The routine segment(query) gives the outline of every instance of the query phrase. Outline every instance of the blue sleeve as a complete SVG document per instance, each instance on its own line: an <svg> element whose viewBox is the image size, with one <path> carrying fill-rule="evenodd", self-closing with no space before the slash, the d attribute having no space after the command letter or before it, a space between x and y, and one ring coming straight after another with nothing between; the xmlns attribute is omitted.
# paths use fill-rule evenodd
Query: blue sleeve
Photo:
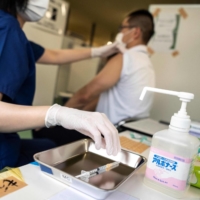
<svg viewBox="0 0 200 200"><path fill-rule="evenodd" d="M28 66L29 62L27 52L27 46L28 42L16 19L12 18L5 18L7 19L1 21L0 26L0 92L7 96L13 100L20 89L21 86L24 82L28 75L29 70Z"/></svg>
<svg viewBox="0 0 200 200"><path fill-rule="evenodd" d="M32 48L35 60L36 63L37 61L43 54L45 49L41 46L31 41L30 40L30 44Z"/></svg>

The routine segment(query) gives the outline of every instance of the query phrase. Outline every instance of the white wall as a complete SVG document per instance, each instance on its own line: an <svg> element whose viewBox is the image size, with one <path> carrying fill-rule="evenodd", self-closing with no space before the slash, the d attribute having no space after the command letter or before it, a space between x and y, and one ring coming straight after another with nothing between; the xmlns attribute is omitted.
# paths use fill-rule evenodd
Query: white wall
<svg viewBox="0 0 200 200"><path fill-rule="evenodd" d="M54 100L54 96L56 88L56 84L57 80L59 66L57 65L49 65L37 64L36 67L36 90L34 98L33 105L52 105ZM53 49L59 49L62 47L63 41L63 37L59 35L56 35L52 33L44 31L34 27L31 23L27 23L24 28L23 28L25 32L28 39L41 45L46 48Z"/></svg>
<svg viewBox="0 0 200 200"><path fill-rule="evenodd" d="M49 6L43 18L38 22L32 23L26 23L23 29L28 39L42 46L46 49L62 49L64 42L64 36L67 20L69 8L69 4L65 1L61 0L49 0ZM53 103L56 91L58 73L59 71L59 65L48 65L36 64L36 90L34 98L33 105L52 105ZM51 17L55 14L53 11L55 9L57 10L55 19Z"/></svg>
<svg viewBox="0 0 200 200"><path fill-rule="evenodd" d="M176 48L180 54L174 57L169 53L161 53L155 52L151 57L155 69L156 75L156 87L159 88L177 91L187 92L194 93L195 97L188 105L188 113L193 120L200 120L200 54L200 5L158 5L150 5L150 11L153 12L158 8L160 8L161 12L174 13L178 12L178 8L184 8L188 15L185 19L181 18L179 26ZM155 94L155 99L153 107L151 113L151 117L155 119L160 120L170 121L171 116L179 110L181 104L177 97L170 96L161 94Z"/></svg>
<svg viewBox="0 0 200 200"><path fill-rule="evenodd" d="M89 59L88 59L76 62L71 64L70 67L69 77L68 81L67 90L69 92L75 93L77 91L93 79L97 73L97 71L99 67L100 62L100 58L91 58ZM82 48L78 45L73 47L76 49L77 48Z"/></svg>

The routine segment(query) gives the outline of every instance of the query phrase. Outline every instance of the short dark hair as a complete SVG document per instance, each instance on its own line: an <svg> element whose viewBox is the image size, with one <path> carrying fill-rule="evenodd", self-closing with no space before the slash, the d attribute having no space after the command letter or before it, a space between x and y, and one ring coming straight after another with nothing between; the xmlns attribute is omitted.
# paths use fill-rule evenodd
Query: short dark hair
<svg viewBox="0 0 200 200"><path fill-rule="evenodd" d="M148 11L143 9L135 11L127 15L128 19L128 23L132 26L135 26L140 27L140 28L142 32L142 38L144 43L147 44L150 39L154 33L154 23L152 14Z"/></svg>
<svg viewBox="0 0 200 200"><path fill-rule="evenodd" d="M0 9L5 11L8 12L15 17L17 16L17 8L19 8L19 10L24 10L26 8L28 0L0 0Z"/></svg>

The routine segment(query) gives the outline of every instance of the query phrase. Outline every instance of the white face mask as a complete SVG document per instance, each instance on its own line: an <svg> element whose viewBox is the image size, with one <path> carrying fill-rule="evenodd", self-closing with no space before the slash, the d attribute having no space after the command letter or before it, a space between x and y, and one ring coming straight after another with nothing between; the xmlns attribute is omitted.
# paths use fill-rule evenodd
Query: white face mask
<svg viewBox="0 0 200 200"><path fill-rule="evenodd" d="M116 35L115 40L116 42L117 40L117 42L125 47L126 45L127 44L123 42L123 40L124 34L121 32L120 32Z"/></svg>
<svg viewBox="0 0 200 200"><path fill-rule="evenodd" d="M118 46L119 50L123 53L127 50L126 48L127 44L131 42L134 40L132 39L131 38L129 42L128 40L128 43L125 43L124 44L123 39L124 35L126 35L130 32L125 33L125 34L121 32L120 32L116 35L115 40L117 43L118 41Z"/></svg>
<svg viewBox="0 0 200 200"><path fill-rule="evenodd" d="M116 35L115 41L119 42L120 43L125 46L134 40L133 39L132 37L127 43L124 43L123 41L123 37L129 34L133 29L130 30L124 33L120 32Z"/></svg>
<svg viewBox="0 0 200 200"><path fill-rule="evenodd" d="M18 14L24 19L27 21L38 21L44 16L47 9L48 8L49 0L29 0L26 8L24 11L18 10Z"/></svg>

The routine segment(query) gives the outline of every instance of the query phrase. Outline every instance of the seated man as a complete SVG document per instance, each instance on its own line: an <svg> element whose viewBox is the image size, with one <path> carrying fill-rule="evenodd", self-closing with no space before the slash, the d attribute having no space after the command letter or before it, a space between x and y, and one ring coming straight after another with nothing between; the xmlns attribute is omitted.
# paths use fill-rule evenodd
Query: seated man
<svg viewBox="0 0 200 200"><path fill-rule="evenodd" d="M64 106L85 110L102 112L106 114L113 124L115 124L124 119L131 117L141 118L148 117L150 109L152 104L153 98L152 94L149 94L148 98L145 98L144 101L140 101L139 97L142 91L145 86L154 87L155 85L155 76L153 67L149 58L146 45L153 34L154 30L153 17L147 10L139 10L129 14L123 21L120 27L121 32L117 37L118 40L122 40L127 50L122 54L118 54L111 58L97 76L90 82L76 93L74 95Z"/></svg>
<svg viewBox="0 0 200 200"><path fill-rule="evenodd" d="M145 86L154 87L155 85L155 76L153 67L149 58L146 45L153 34L154 30L153 17L147 10L139 10L138 11L130 13L123 21L120 27L121 32L117 37L118 40L122 39L121 44L126 46L126 51L122 54L118 54L112 57L96 77L89 83L77 92L65 105L69 107L90 111L95 111L105 113L111 122L115 124L124 119L131 117L141 118L148 117L151 106L153 101L153 97L152 93L147 94L148 96L142 101L138 100L142 91ZM34 131L33 136L36 138L48 138L55 142L58 145L62 145L86 137L76 131L63 129L62 127L57 126L49 129L44 128L39 131Z"/></svg>

